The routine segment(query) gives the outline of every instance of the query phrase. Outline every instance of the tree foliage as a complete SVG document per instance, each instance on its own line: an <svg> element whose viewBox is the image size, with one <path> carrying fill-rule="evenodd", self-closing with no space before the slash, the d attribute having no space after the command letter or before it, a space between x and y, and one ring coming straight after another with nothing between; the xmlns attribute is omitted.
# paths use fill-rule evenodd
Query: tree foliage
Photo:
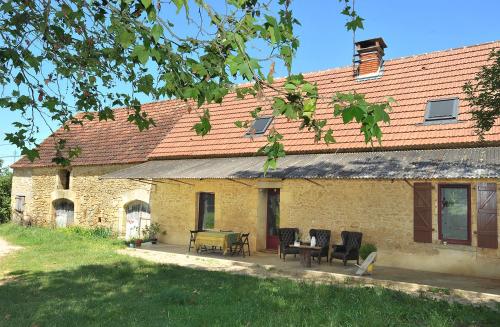
<svg viewBox="0 0 500 327"><path fill-rule="evenodd" d="M3 223L9 221L11 216L11 197L12 175L7 168L2 167L3 163L0 159L0 223Z"/></svg>
<svg viewBox="0 0 500 327"><path fill-rule="evenodd" d="M462 87L468 100L473 108L472 115L476 125L478 134L482 138L484 138L484 133L490 130L500 116L500 50L493 49L489 57L491 64L483 66L473 81L468 82Z"/></svg>
<svg viewBox="0 0 500 327"><path fill-rule="evenodd" d="M316 104L319 98L317 86L305 80L303 76L292 73L293 58L300 43L293 30L299 23L292 13L291 0L266 1L252 0L229 0L211 3L206 0L120 0L5 0L0 6L0 83L3 88L0 104L1 108L19 112L24 119L15 122L16 132L6 134L6 139L20 148L23 154L32 160L38 157L36 133L41 121L57 121L67 129L73 124L83 124L85 120L103 120L114 119L112 108L122 106L129 108L128 120L137 125L140 131L156 124L141 108L139 97L182 99L188 111L198 112L199 120L193 127L193 132L203 136L211 131L210 112L204 105L221 102L228 93L235 90L240 97L249 96L261 97L271 93L273 115L301 121L301 126L314 132L315 141L334 142L334 130L325 130L328 121L315 119ZM391 103L369 104L361 94L337 94L333 100L335 108L333 115L343 117L344 122L357 121L367 142L382 138L379 123L389 121L387 114ZM284 156L283 136L273 128L262 151L268 157L264 168L275 167L277 158ZM338 0L342 5L341 15L347 17L346 29L353 31L363 27L363 20L353 8L350 0ZM80 149L67 147L64 139L57 139L55 163L66 165L80 153ZM274 67L276 63L284 65L289 73L284 83L274 83ZM251 86L237 87L236 81L251 82ZM267 64L269 71L263 69Z"/></svg>

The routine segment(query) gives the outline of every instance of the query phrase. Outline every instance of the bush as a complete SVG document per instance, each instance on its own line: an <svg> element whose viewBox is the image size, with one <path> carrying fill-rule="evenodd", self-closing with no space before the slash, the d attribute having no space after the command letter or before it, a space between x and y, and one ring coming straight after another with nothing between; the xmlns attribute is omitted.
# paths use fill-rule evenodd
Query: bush
<svg viewBox="0 0 500 327"><path fill-rule="evenodd" d="M2 168L2 163L0 159L0 223L4 223L10 220L11 214L11 195L12 175L7 168Z"/></svg>
<svg viewBox="0 0 500 327"><path fill-rule="evenodd" d="M361 258L364 260L367 258L370 253L375 252L377 251L377 247L374 244L370 243L366 243L362 245L359 252Z"/></svg>

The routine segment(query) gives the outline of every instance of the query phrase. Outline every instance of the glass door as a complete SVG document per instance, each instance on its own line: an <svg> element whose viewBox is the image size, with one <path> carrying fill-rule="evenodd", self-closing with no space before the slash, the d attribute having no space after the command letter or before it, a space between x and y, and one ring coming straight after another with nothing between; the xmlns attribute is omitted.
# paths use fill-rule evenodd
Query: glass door
<svg viewBox="0 0 500 327"><path fill-rule="evenodd" d="M266 248L268 249L277 250L279 245L278 232L279 225L280 219L280 189L267 189L267 217L266 240Z"/></svg>

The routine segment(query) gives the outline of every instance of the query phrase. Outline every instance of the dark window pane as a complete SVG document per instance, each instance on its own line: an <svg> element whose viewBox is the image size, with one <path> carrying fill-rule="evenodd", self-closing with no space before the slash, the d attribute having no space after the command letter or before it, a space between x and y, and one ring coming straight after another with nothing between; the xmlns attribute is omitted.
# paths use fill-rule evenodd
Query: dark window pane
<svg viewBox="0 0 500 327"><path fill-rule="evenodd" d="M213 229L215 226L215 218L214 214L215 204L215 195L212 193L200 193L199 198L199 228L204 229Z"/></svg>
<svg viewBox="0 0 500 327"><path fill-rule="evenodd" d="M455 108L457 104L457 99L447 99L449 100L429 101L427 109L428 110L426 118L428 120L451 119L456 119L457 117Z"/></svg>
<svg viewBox="0 0 500 327"><path fill-rule="evenodd" d="M59 171L60 187L63 189L69 189L70 185L70 178L71 174L69 170L61 170Z"/></svg>
<svg viewBox="0 0 500 327"><path fill-rule="evenodd" d="M441 190L441 228L443 240L461 240L465 241L468 240L468 205L469 207L468 198L468 188L460 188L456 187L450 188L443 187Z"/></svg>
<svg viewBox="0 0 500 327"><path fill-rule="evenodd" d="M248 135L255 134L264 134L272 120L272 117L262 117L260 118L256 118L252 126L247 133Z"/></svg>
<svg viewBox="0 0 500 327"><path fill-rule="evenodd" d="M279 189L274 190L269 188L268 193L267 224L268 232L268 236L277 236L277 231L279 227L280 223L280 213L279 209L280 197Z"/></svg>

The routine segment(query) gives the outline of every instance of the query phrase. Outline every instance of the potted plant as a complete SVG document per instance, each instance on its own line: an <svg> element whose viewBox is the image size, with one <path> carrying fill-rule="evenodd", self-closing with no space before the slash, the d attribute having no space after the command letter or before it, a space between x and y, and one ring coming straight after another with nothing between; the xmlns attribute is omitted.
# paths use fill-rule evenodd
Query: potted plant
<svg viewBox="0 0 500 327"><path fill-rule="evenodd" d="M377 248L374 244L370 243L364 243L360 248L359 253L360 257L364 260L373 252L377 252ZM368 274L372 273L374 268L374 264L373 262L368 266L367 271Z"/></svg>
<svg viewBox="0 0 500 327"><path fill-rule="evenodd" d="M158 223L153 223L148 226L144 227L143 231L143 235L149 239L150 241L151 239L152 244L157 244L158 238L158 236L160 232L160 224Z"/></svg>
<svg viewBox="0 0 500 327"><path fill-rule="evenodd" d="M136 246L136 239L134 238L132 238L128 240L128 246L131 248L135 248Z"/></svg>
<svg viewBox="0 0 500 327"><path fill-rule="evenodd" d="M142 239L138 238L136 239L135 240L135 245L136 249L137 247L141 247L141 245L143 241Z"/></svg>

